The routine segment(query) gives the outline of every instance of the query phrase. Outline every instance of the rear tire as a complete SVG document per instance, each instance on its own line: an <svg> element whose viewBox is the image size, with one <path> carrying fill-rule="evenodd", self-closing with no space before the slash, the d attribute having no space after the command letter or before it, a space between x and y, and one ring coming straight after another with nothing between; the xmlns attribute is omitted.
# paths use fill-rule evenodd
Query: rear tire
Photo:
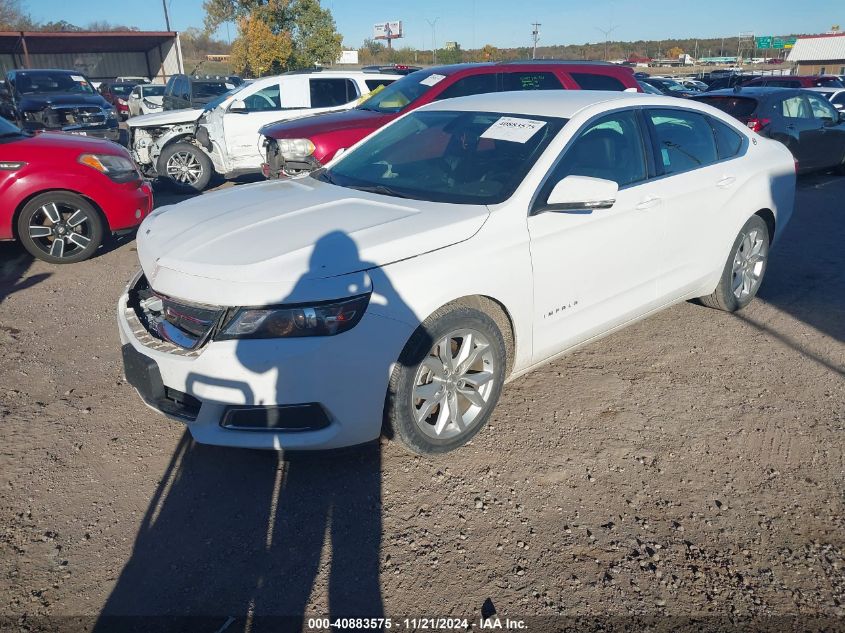
<svg viewBox="0 0 845 633"><path fill-rule="evenodd" d="M385 412L387 424L408 450L418 454L438 454L454 450L469 441L485 425L498 401L506 374L507 356L505 341L495 321L485 313L470 307L453 305L441 308L419 326L401 354L390 379Z"/></svg>
<svg viewBox="0 0 845 633"><path fill-rule="evenodd" d="M766 223L760 216L754 215L746 223L735 240L718 285L713 293L699 299L705 306L729 312L740 310L750 303L756 295L762 282L767 265L769 247L771 240Z"/></svg>
<svg viewBox="0 0 845 633"><path fill-rule="evenodd" d="M214 172L211 160L200 148L190 142L177 142L165 147L159 157L157 170L159 175L176 188L182 191L199 193L207 187Z"/></svg>
<svg viewBox="0 0 845 633"><path fill-rule="evenodd" d="M28 202L21 211L17 220L18 237L26 250L35 257L54 264L64 264L80 262L91 257L101 244L105 228L103 220L94 206L81 196L67 191L51 191L37 196Z"/></svg>

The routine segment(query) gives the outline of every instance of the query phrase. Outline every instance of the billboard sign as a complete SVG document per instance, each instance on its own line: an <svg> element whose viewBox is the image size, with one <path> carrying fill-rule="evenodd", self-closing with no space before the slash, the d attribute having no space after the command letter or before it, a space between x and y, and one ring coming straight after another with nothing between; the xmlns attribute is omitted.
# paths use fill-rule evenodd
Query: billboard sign
<svg viewBox="0 0 845 633"><path fill-rule="evenodd" d="M339 64L359 64L359 50L342 50L339 58L337 62Z"/></svg>
<svg viewBox="0 0 845 633"><path fill-rule="evenodd" d="M755 48L760 49L772 49L772 37L768 36L763 37L755 37Z"/></svg>
<svg viewBox="0 0 845 633"><path fill-rule="evenodd" d="M373 39L387 39L385 40L395 39L403 37L402 26L402 21L389 21L375 24L373 28Z"/></svg>

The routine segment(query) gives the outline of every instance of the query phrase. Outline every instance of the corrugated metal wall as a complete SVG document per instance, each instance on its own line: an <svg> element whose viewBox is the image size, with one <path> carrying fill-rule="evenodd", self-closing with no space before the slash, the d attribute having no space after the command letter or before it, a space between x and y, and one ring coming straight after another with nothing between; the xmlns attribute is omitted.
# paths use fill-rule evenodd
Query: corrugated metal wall
<svg viewBox="0 0 845 633"><path fill-rule="evenodd" d="M32 68L52 68L77 70L85 74L94 82L119 76L137 76L148 77L157 83L164 83L170 75L182 72L179 60L181 56L177 54L178 48L175 39L147 52L68 53L50 54L30 54L30 63ZM4 54L0 56L0 63L3 72L12 69L25 67L23 53L14 55Z"/></svg>

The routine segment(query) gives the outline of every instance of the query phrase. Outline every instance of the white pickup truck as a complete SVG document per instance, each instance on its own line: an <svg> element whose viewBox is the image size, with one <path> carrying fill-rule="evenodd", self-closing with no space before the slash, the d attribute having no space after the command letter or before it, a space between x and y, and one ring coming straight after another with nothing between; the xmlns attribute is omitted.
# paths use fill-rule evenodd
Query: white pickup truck
<svg viewBox="0 0 845 633"><path fill-rule="evenodd" d="M214 173L226 178L260 170L265 157L258 131L262 126L278 121L352 107L365 95L402 77L398 74L356 71L296 71L245 83L209 102L205 107L166 111L129 119L130 152L145 176L166 178L179 188L200 191L208 185Z"/></svg>

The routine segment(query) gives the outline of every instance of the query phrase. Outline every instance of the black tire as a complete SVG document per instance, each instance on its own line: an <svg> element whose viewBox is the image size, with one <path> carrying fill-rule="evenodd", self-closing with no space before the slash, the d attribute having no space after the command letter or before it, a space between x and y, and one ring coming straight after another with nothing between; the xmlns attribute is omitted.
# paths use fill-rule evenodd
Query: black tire
<svg viewBox="0 0 845 633"><path fill-rule="evenodd" d="M764 220L758 215L754 215L744 225L734 242L717 287L712 294L699 298L702 304L708 307L729 312L740 310L750 303L756 295L763 280L768 260L768 248L771 242L768 227ZM734 293L734 286L738 276L734 269L734 263L738 257L742 257L744 250L748 247L744 243L747 237L755 232L764 240L764 251L760 269L755 282L751 286L748 293L741 297Z"/></svg>
<svg viewBox="0 0 845 633"><path fill-rule="evenodd" d="M182 141L170 144L160 154L157 165L157 171L160 177L164 179L176 189L187 192L202 192L208 185L214 172L213 165L208 155L204 153L202 149L191 143ZM175 163L187 162L183 176L174 176L175 170L182 166ZM197 168L197 172L189 171L194 164Z"/></svg>
<svg viewBox="0 0 845 633"><path fill-rule="evenodd" d="M448 452L465 444L485 425L498 401L505 378L508 359L505 341L494 319L482 311L464 305L450 305L440 309L419 326L405 347L391 376L386 402L385 421L393 435L398 438L409 451L419 454L435 454ZM433 437L422 430L429 427L432 434L437 426L427 420L417 421L417 413L424 408L425 400L418 406L414 398L414 388L420 373L428 370L422 366L424 362L437 361L433 351L438 342L454 332L474 332L475 340L486 343L482 353L463 377L469 380L483 373L493 374L484 384L490 383L490 387L480 387L476 392L486 389L483 406L479 405L472 418L462 430L451 436ZM475 405L461 395L468 387L455 371L455 383L440 382L444 393L451 391L454 402L467 407L464 413L459 413L462 419ZM429 420L442 414L439 403L431 411ZM472 339L464 338L460 344L450 338L450 344L462 345ZM440 379L431 376L431 386ZM450 349L450 358L454 359L455 349ZM457 425L450 422L448 426L458 429ZM441 402L447 402L445 395Z"/></svg>
<svg viewBox="0 0 845 633"><path fill-rule="evenodd" d="M91 257L101 244L106 227L103 219L93 205L84 198L74 193L66 191L51 191L37 196L28 202L21 211L17 219L18 236L25 249L35 257L54 264L64 264L80 262Z"/></svg>

